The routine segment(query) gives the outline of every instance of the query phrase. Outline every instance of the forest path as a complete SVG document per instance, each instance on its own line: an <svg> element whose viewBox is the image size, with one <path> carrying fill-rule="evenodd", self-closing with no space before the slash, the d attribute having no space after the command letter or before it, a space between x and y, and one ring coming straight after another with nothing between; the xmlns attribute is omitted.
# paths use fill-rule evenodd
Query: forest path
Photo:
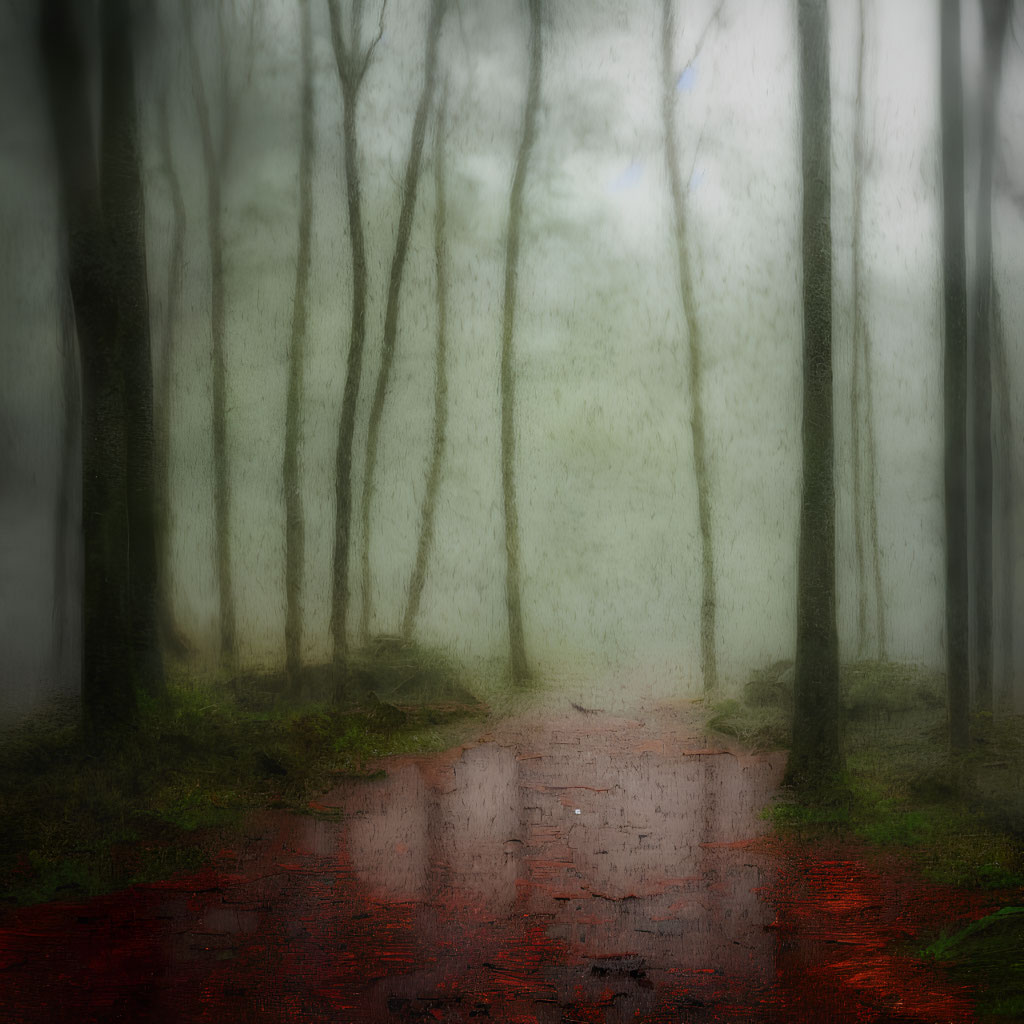
<svg viewBox="0 0 1024 1024"><path fill-rule="evenodd" d="M0 1021L320 1022L489 1021L543 1022L706 1021L970 1021L968 999L921 964L890 951L891 941L944 918L959 895L871 869L849 854L787 850L769 838L759 813L778 787L785 757L753 754L706 737L694 704L655 705L612 715L548 697L493 726L474 743L442 754L388 759L385 777L343 784L312 804L316 817L269 810L253 819L237 850L225 850L204 872L74 905L53 904L16 911L0 926Z"/></svg>

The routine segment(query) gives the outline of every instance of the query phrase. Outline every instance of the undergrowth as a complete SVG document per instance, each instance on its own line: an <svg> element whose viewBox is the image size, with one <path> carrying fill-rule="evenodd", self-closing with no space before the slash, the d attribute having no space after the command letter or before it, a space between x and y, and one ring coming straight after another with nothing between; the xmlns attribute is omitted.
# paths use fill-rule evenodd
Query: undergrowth
<svg viewBox="0 0 1024 1024"><path fill-rule="evenodd" d="M959 886L1005 889L1024 885L1024 823L1012 803L1019 798L1024 756L1020 716L975 721L976 742L969 756L953 760L948 753L942 676L914 666L880 662L858 662L841 668L842 739L846 766L841 776L815 792L790 795L765 811L779 832L801 841L856 839L879 849L905 851L931 880ZM791 663L778 662L753 674L742 698L716 703L707 722L710 728L738 738L758 750L788 747L792 693Z"/></svg>
<svg viewBox="0 0 1024 1024"><path fill-rule="evenodd" d="M109 751L90 753L74 724L36 720L11 731L0 745L0 901L17 905L57 898L86 898L112 889L198 867L255 809L278 807L309 813L308 801L342 778L374 774L373 761L390 754L444 750L461 739L468 719L483 713L485 707L471 700L396 705L382 700L365 687L357 705L322 702L303 705L247 700L236 685L191 686L178 681L161 700L142 699L138 726Z"/></svg>

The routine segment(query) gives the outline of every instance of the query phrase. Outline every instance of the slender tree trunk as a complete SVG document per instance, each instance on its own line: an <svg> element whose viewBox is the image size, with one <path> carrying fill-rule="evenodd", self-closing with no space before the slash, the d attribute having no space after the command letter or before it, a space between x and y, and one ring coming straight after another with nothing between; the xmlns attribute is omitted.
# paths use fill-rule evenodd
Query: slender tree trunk
<svg viewBox="0 0 1024 1024"><path fill-rule="evenodd" d="M866 548L871 553L875 606L875 626L878 657L883 661L887 656L884 591L880 555L877 507L878 484L873 392L872 341L864 313L863 194L868 162L866 115L864 99L866 0L860 0L857 77L855 107L853 228L853 376L851 422L853 457L853 498L855 554L858 582L858 608L857 651L863 656L867 641L868 596ZM868 539L864 540L864 513L867 517Z"/></svg>
<svg viewBox="0 0 1024 1024"><path fill-rule="evenodd" d="M159 106L159 141L163 172L167 178L173 209L171 244L168 259L166 290L166 311L163 335L163 354L156 380L154 399L155 457L155 501L158 587L158 618L164 650L180 658L188 652L188 644L176 623L171 588L171 568L170 545L173 523L170 477L171 424L171 400L175 346L175 329L182 290L186 220L185 206L180 181L173 159L167 99L163 96Z"/></svg>
<svg viewBox="0 0 1024 1024"><path fill-rule="evenodd" d="M854 553L857 577L857 620L856 651L863 657L867 632L867 598L866 565L862 524L864 506L862 480L863 451L861 438L862 354L865 327L862 312L862 252L864 148L863 109L863 87L865 42L864 19L864 1L860 0L858 7L858 54L856 82L853 187L852 281L852 354L851 433L853 492Z"/></svg>
<svg viewBox="0 0 1024 1024"><path fill-rule="evenodd" d="M941 0L941 97L943 196L944 344L944 437L946 553L946 644L950 742L953 750L965 750L969 744L968 603L966 440L966 361L967 339L963 111L959 0Z"/></svg>
<svg viewBox="0 0 1024 1024"><path fill-rule="evenodd" d="M998 599L994 624L994 651L998 656L998 678L1000 682L996 695L997 706L1006 713L1012 710L1015 668L1014 636L1017 619L1015 612L1015 581L1016 549L1014 496L1016 492L1016 477L1014 463L1013 409L1005 347L1005 339L999 291L993 279L991 307L993 376L995 386L997 418L995 458L999 488L997 532L1000 555L997 561L999 572Z"/></svg>
<svg viewBox="0 0 1024 1024"><path fill-rule="evenodd" d="M285 625L286 669L290 689L298 690L302 639L301 602L304 562L304 524L299 461L307 315L307 300L311 258L312 186L314 150L314 99L312 57L311 0L299 0L301 20L302 74L301 97L301 133L299 175L299 223L292 324L289 348L283 481L286 518L286 554L285 563L286 618Z"/></svg>
<svg viewBox="0 0 1024 1024"><path fill-rule="evenodd" d="M521 607L519 528L515 470L516 447L515 424L515 376L513 342L523 198L523 193L530 154L535 140L542 71L542 0L529 0L530 30L530 69L522 132L510 195L505 261L500 382L501 400L501 469L505 534L506 568L506 604L509 630L510 678L513 684L520 685L530 680L530 672L527 659Z"/></svg>
<svg viewBox="0 0 1024 1024"><path fill-rule="evenodd" d="M804 307L802 448L803 464L798 571L797 632L793 740L787 775L790 782L804 784L835 773L842 765L839 731L838 645L835 611L835 561L832 336L832 269L830 207L830 135L829 28L827 0L799 0L799 33L802 134Z"/></svg>
<svg viewBox="0 0 1024 1024"><path fill-rule="evenodd" d="M189 40L193 85L200 128L206 185L207 225L207 243L210 265L212 408L215 560L219 600L220 665L224 672L233 673L237 666L236 619L230 545L231 485L227 456L227 389L224 345L225 331L225 285L223 243L221 179L227 156L227 125L222 129L219 150L214 141L209 106L202 72L192 34L191 17L191 0L187 0L184 7Z"/></svg>
<svg viewBox="0 0 1024 1024"><path fill-rule="evenodd" d="M407 602L402 627L402 636L411 640L414 630L433 542L436 510L446 443L448 411L447 330L448 288L446 238L446 191L444 139L447 121L447 86L443 91L435 126L434 151L435 191L434 246L437 298L437 327L435 364L434 414L430 463L420 519L420 529L416 555L408 590Z"/></svg>
<svg viewBox="0 0 1024 1024"><path fill-rule="evenodd" d="M691 431L702 558L702 597L700 615L700 656L704 692L710 693L716 690L718 683L716 644L716 586L712 526L712 509L709 462L704 422L703 391L703 337L697 312L688 242L688 225L686 205L686 189L681 179L675 121L676 71L674 65L674 19L673 0L663 0L661 30L662 77L662 109L666 163L670 187L680 292L688 335L689 393L691 405Z"/></svg>
<svg viewBox="0 0 1024 1024"><path fill-rule="evenodd" d="M76 544L71 543L72 538L77 539L81 513L81 502L78 484L81 478L80 430L81 426L81 401L74 305L67 277L66 253L60 267L58 284L60 373L62 403L58 491L54 522L54 596L53 613L54 635L54 677L63 682L68 676L77 631L71 627L72 608L76 606L70 595L81 587Z"/></svg>
<svg viewBox="0 0 1024 1024"><path fill-rule="evenodd" d="M335 668L340 671L346 665L348 646L346 633L352 501L351 470L355 418L365 343L367 273L361 207L356 108L360 88L380 33L365 51L359 51L363 3L354 0L352 8L351 39L346 43L338 0L328 0L332 42L343 99L343 143L352 267L352 303L350 336L336 456L335 477L336 506L330 625Z"/></svg>
<svg viewBox="0 0 1024 1024"><path fill-rule="evenodd" d="M438 43L447 0L432 0L427 35L424 81L414 120L410 149L406 167L398 226L388 289L380 365L369 416L360 511L361 543L361 594L360 635L364 641L368 638L372 619L372 588L370 566L370 518L374 489L380 430L396 345L402 281L415 209L427 119L435 90Z"/></svg>
<svg viewBox="0 0 1024 1024"><path fill-rule="evenodd" d="M976 223L976 276L972 352L974 504L973 557L974 562L976 703L979 710L991 712L993 704L992 664L992 626L993 604L992 558L993 522L991 331L992 253L992 168L995 143L995 116L1003 47L1009 11L1008 0L984 0L982 5L984 25L984 49L978 203Z"/></svg>

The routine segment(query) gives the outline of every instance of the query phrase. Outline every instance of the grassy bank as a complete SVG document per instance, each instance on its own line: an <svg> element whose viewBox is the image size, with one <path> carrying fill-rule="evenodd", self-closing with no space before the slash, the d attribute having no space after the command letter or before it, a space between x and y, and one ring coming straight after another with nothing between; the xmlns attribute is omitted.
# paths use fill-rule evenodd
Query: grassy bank
<svg viewBox="0 0 1024 1024"><path fill-rule="evenodd" d="M305 813L309 799L343 778L368 774L370 761L391 754L445 749L465 737L468 722L486 712L444 658L409 647L383 645L360 653L354 661L358 674L340 702L327 690L289 696L281 675L263 674L200 684L186 677L173 682L165 699L143 701L138 726L114 750L98 755L88 753L74 722L40 718L9 732L0 743L0 896L7 905L87 897L136 882L159 879L178 871L195 868L236 832L252 810L281 806ZM327 672L309 671L313 683Z"/></svg>
<svg viewBox="0 0 1024 1024"><path fill-rule="evenodd" d="M868 850L904 855L928 880L957 887L989 889L1005 908L966 927L953 926L948 934L927 937L917 954L943 964L978 993L978 1011L992 1021L1024 1018L1024 910L1018 904L1024 903L1024 716L977 716L972 724L973 740L968 754L955 758L949 754L943 676L909 665L864 662L844 667L841 673L842 732L846 766L843 776L814 795L788 795L765 811L779 834L802 843L865 843ZM792 667L780 662L754 673L739 699L721 702L709 710L708 726L761 749L782 749L788 745L792 705Z"/></svg>

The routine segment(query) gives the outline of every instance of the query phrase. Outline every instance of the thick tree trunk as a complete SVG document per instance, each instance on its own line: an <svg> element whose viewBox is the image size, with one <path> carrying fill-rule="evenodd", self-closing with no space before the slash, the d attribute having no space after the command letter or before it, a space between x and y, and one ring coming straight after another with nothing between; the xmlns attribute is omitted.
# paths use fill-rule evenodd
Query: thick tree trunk
<svg viewBox="0 0 1024 1024"><path fill-rule="evenodd" d="M975 622L974 648L976 677L976 707L990 713L993 705L992 663L993 570L992 561L993 523L991 327L992 257L992 171L995 142L995 117L1003 48L1009 11L1008 0L983 0L984 53L981 107L980 158L976 237L975 303L972 335L973 455L974 508L972 548L974 574Z"/></svg>
<svg viewBox="0 0 1024 1024"><path fill-rule="evenodd" d="M437 327L435 361L434 413L430 462L420 519L420 529L416 555L408 589L407 601L402 627L403 638L412 639L426 577L426 571L433 543L437 503L446 443L448 412L447 334L448 286L446 242L446 192L444 138L447 122L447 88L443 91L435 126L434 152L435 192L434 246L437 298Z"/></svg>
<svg viewBox="0 0 1024 1024"><path fill-rule="evenodd" d="M946 553L946 644L950 742L953 750L964 750L969 744L968 589L966 442L966 377L967 317L965 227L963 111L959 0L941 0L941 100L943 195L944 344L944 437Z"/></svg>
<svg viewBox="0 0 1024 1024"><path fill-rule="evenodd" d="M803 481L800 512L796 657L793 738L787 776L791 783L804 784L834 774L842 765L839 730L838 644L835 611L835 561L832 338L832 265L830 211L830 133L829 26L826 0L799 0L799 32L802 132L804 311L803 369Z"/></svg>
<svg viewBox="0 0 1024 1024"><path fill-rule="evenodd" d="M163 691L164 681L157 612L158 584L154 490L153 383L145 239L144 235L145 213L137 132L131 10L129 0L104 0L101 10L102 74L101 190L110 264L117 295L117 326L124 390L127 508L130 543L129 578L130 621L136 685L153 692Z"/></svg>
<svg viewBox="0 0 1024 1024"><path fill-rule="evenodd" d="M301 608L304 562L304 522L299 461L306 335L308 287L311 261L312 183L315 144L314 129L314 102L310 0L299 0L301 20L302 76L301 97L301 131L299 177L299 223L292 324L288 360L288 378L283 476L286 521L285 542L285 578L286 608L285 631L286 670L291 690L297 690L301 661L302 629Z"/></svg>
<svg viewBox="0 0 1024 1024"><path fill-rule="evenodd" d="M691 408L691 433L702 558L702 597L700 613L700 657L704 692L710 693L716 690L718 683L716 644L716 585L712 525L712 507L709 463L704 422L703 389L703 342L700 322L697 316L692 270L688 245L688 226L686 204L686 189L681 179L675 121L676 70L674 64L674 31L673 0L663 0L661 28L662 80L662 110L666 164L669 179L680 291L688 337L689 393Z"/></svg>
<svg viewBox="0 0 1024 1024"><path fill-rule="evenodd" d="M131 217L141 215L137 157L134 148L135 116L132 85L120 82L130 92L127 100L118 104L105 88L103 99L104 172L125 191L126 209L114 209L113 202L121 194L112 185L101 189L81 39L83 28L68 0L45 0L41 7L40 44L58 167L62 213L67 232L67 265L81 359L83 599L82 638L82 702L84 731L94 745L136 719L137 649L130 604L133 595L129 546L130 503L139 493L129 494L125 370L136 373L143 357L122 351L126 343L148 344L148 336L136 334L139 296L131 294L131 285L145 284L139 228L130 224ZM132 73L128 12L104 6L101 35L104 71L115 80ZM115 250L111 239L118 228L128 233ZM106 192L108 205L104 211L100 196ZM114 220L105 225L105 212Z"/></svg>
<svg viewBox="0 0 1024 1024"><path fill-rule="evenodd" d="M530 28L530 59L529 78L522 133L516 161L510 197L505 259L500 380L501 404L501 463L506 561L506 602L509 636L509 668L511 683L521 685L531 677L526 652L521 606L519 530L515 467L516 452L515 419L515 392L516 380L513 343L523 198L528 162L535 138L542 69L542 0L529 0Z"/></svg>
<svg viewBox="0 0 1024 1024"><path fill-rule="evenodd" d="M402 199L388 290L380 364L369 416L360 511L361 545L361 593L360 634L364 641L368 638L372 619L372 584L370 566L370 524L381 424L396 346L402 281L415 209L427 119L435 91L437 54L446 0L432 0L427 33L424 81L414 121L402 193Z"/></svg>

